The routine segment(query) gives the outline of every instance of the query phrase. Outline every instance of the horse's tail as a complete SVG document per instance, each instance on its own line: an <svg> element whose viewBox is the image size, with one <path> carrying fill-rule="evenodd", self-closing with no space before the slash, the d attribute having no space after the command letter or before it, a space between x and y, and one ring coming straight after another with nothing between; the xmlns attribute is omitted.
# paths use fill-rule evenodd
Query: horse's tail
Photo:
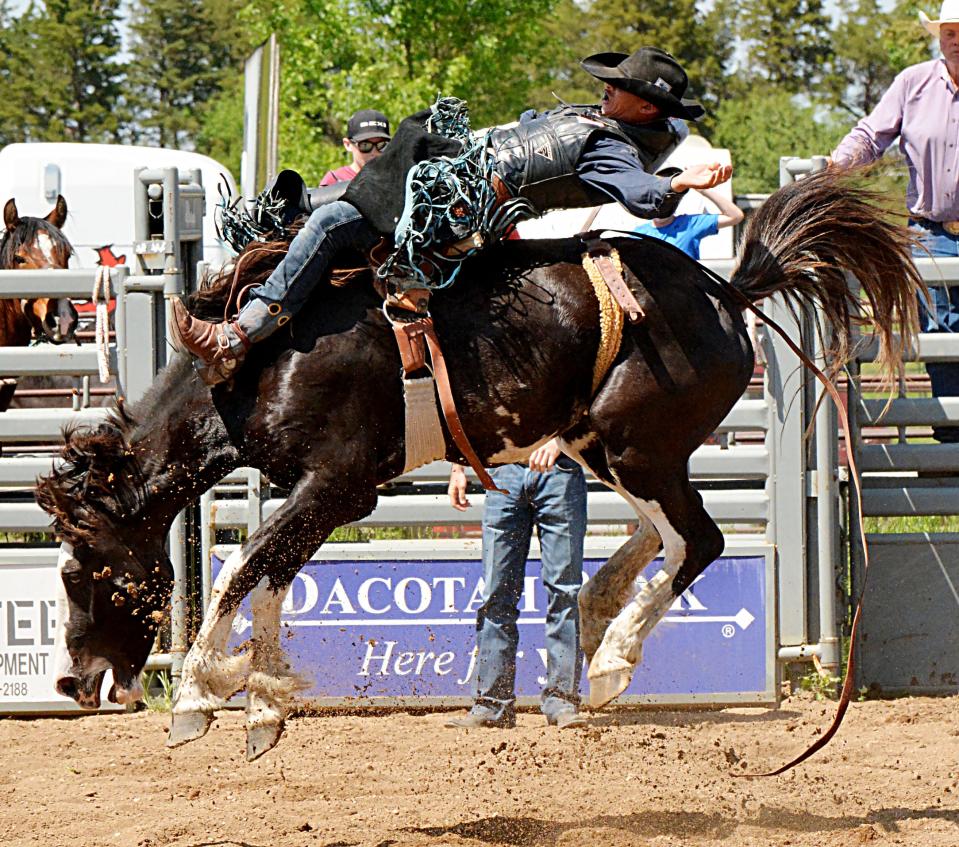
<svg viewBox="0 0 959 847"><path fill-rule="evenodd" d="M861 187L861 173L828 169L791 184L772 194L748 223L740 252L740 262L730 282L753 302L779 292L794 303L817 301L833 329L829 353L835 370L849 359L849 336L852 322L872 325L879 339L878 363L888 380L896 373L903 352L912 348L918 329L917 292L925 290L922 280L910 257L914 239L879 193ZM869 305L868 311L848 285L845 272L853 273L860 283Z"/></svg>

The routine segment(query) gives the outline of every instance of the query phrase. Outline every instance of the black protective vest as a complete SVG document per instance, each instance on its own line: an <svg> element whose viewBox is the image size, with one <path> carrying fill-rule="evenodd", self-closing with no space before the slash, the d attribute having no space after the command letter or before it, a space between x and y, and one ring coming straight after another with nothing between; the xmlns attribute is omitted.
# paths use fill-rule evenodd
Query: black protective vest
<svg viewBox="0 0 959 847"><path fill-rule="evenodd" d="M625 142L635 149L645 170L652 172L680 142L679 134L665 120L643 125L629 125L605 117L593 106L564 106L512 127L494 130L490 133L489 142L496 159L496 171L515 195L525 197L541 212L556 208L573 208L594 206L610 202L609 195L588 185L577 177L575 166L587 143L598 134L609 136Z"/></svg>

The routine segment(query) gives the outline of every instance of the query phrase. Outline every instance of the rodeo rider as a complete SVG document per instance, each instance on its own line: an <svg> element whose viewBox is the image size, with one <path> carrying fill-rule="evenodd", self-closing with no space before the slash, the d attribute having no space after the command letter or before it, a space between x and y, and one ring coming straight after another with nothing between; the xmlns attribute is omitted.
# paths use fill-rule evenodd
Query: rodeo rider
<svg viewBox="0 0 959 847"><path fill-rule="evenodd" d="M673 213L686 190L711 188L731 178L731 166L716 163L696 165L661 177L651 173L688 133L683 120L698 120L705 112L699 103L683 99L688 83L687 73L671 55L657 48L643 47L632 54L600 53L581 61L584 70L605 84L599 107L565 105L545 113L525 112L516 126L494 130L490 136L498 176L513 195L525 197L542 213L553 208L590 207L614 200L639 217L667 217ZM263 285L255 287L236 318L219 324L195 319L178 300L174 302L175 331L184 347L196 358L199 374L210 386L230 379L251 345L265 339L291 319L324 277L335 254L345 248L369 250L380 237L356 206L340 199L316 209L290 245L287 255ZM361 177L374 168L367 165Z"/></svg>

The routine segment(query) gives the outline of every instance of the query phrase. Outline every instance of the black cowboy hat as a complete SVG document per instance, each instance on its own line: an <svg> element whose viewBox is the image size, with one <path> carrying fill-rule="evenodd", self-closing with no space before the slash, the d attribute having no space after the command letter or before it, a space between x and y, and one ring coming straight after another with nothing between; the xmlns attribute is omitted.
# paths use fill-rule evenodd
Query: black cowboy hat
<svg viewBox="0 0 959 847"><path fill-rule="evenodd" d="M664 115L697 120L705 114L705 110L698 102L682 99L688 84L687 74L671 55L657 48L642 47L631 55L614 52L599 53L582 60L581 65L586 72L606 83L643 98L661 109Z"/></svg>

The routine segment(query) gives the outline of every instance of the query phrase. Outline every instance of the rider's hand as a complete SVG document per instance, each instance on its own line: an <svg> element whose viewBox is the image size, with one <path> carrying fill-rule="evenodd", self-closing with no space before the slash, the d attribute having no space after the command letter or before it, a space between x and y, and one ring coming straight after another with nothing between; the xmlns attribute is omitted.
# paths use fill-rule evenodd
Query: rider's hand
<svg viewBox="0 0 959 847"><path fill-rule="evenodd" d="M460 511L465 511L470 507L470 503L466 495L467 485L467 479L463 466L454 463L452 466L448 488L451 506Z"/></svg>
<svg viewBox="0 0 959 847"><path fill-rule="evenodd" d="M709 189L729 180L732 174L732 166L715 163L691 165L679 174L672 178L670 185L672 191L679 193L691 189Z"/></svg>
<svg viewBox="0 0 959 847"><path fill-rule="evenodd" d="M557 439L555 438L533 451L529 458L529 468L534 471L546 473L551 470L560 454L560 450Z"/></svg>

